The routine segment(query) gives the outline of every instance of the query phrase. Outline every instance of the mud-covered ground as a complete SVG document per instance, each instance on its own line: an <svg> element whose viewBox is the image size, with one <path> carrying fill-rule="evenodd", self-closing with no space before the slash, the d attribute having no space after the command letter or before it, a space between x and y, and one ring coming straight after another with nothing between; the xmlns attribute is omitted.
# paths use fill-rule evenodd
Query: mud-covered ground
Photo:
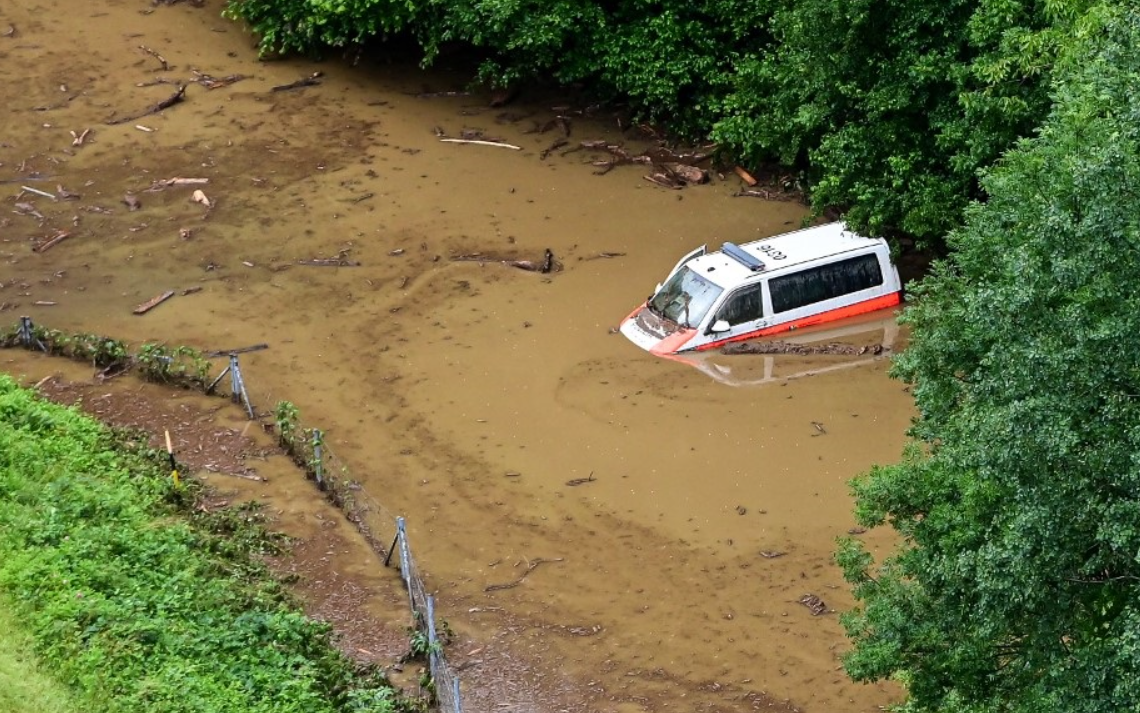
<svg viewBox="0 0 1140 713"><path fill-rule="evenodd" d="M634 155L652 146L651 138L607 112L584 109L570 97L526 95L495 109L454 67L424 72L400 57L376 57L355 67L333 60L259 62L248 34L220 17L220 0L157 6L146 0L109 0L96 6L56 0L15 0L0 7L0 60L10 81L0 84L0 320L26 315L49 327L216 350L266 343L270 348L241 356L247 386L260 414L282 399L298 405L305 425L321 428L346 475L360 481L382 527L405 515L417 559L457 640L447 652L461 670L466 711L878 710L896 691L847 681L838 658L847 645L834 612L852 604L830 555L853 525L847 481L873 464L898 458L913 405L901 384L890 381L876 344L898 345L890 319L870 318L844 337L854 352L718 356L686 364L645 355L612 330L683 254L697 245L754 239L796 227L806 212L798 203L737 196L744 186L731 170L702 186L670 191L644 179L652 169L636 162L596 175L612 153L582 141L620 145ZM300 578L372 618L350 646L387 659L403 646L408 618L400 583L349 526L324 511L310 484L269 457L252 465L267 481L242 479L222 457L231 436L203 431L201 475L239 496L264 499L285 530L307 543L298 561L325 563ZM547 274L517 269L502 260L540 261L548 248L562 268ZM56 368L6 360L4 368L37 381ZM201 412L241 435L240 415L213 415L213 401ZM172 96L185 85L184 100L156 113L141 115ZM135 308L168 291L174 296L140 316ZM878 549L890 543L886 532L860 534ZM516 586L503 589L538 559L548 560ZM174 412L160 418L187 424L205 416ZM818 615L800 601L808 594L826 604ZM321 72L310 86L273 91ZM441 141L465 137L518 147ZM105 384L81 393L95 403Z"/></svg>

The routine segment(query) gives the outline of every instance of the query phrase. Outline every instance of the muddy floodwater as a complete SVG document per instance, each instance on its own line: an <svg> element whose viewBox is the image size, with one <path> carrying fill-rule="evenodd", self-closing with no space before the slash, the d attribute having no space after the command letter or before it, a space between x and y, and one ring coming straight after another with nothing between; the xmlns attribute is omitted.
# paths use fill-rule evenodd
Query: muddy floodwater
<svg viewBox="0 0 1140 713"><path fill-rule="evenodd" d="M635 154L649 145L604 111L586 115L561 97L526 96L492 109L487 95L464 93L464 75L418 69L404 60L259 62L250 35L220 17L221 3L156 5L149 0L10 0L0 7L0 199L0 319L29 315L45 326L216 350L268 342L270 348L241 357L250 396L262 411L290 399L388 513L406 516L415 550L442 615L465 643L456 654L471 711L875 711L898 694L892 687L855 684L845 678L838 659L847 646L836 614L852 601L831 558L836 539L854 528L847 482L862 470L898 458L914 405L883 359L821 355L717 356L694 365L651 357L612 330L693 246L759 238L798 226L806 211L798 203L733 196L742 186L734 173L676 192L643 180L649 167L635 163L596 175L608 153L579 148L583 140L622 142ZM285 472L256 487L282 504L313 495ZM880 314L843 338L874 343L898 339ZM540 260L548 248L562 268L544 275L503 264L503 260ZM170 289L176 296L140 317L133 309ZM184 100L157 114L135 116L173 96L184 83ZM829 609L817 616L798 600L811 593ZM547 560L516 587L486 589L514 581L536 560ZM398 598L387 610L394 627L407 626ZM520 148L440 141L467 136ZM879 549L889 546L887 533L860 534ZM272 91L320 72L312 86ZM174 178L208 178L208 183L164 185ZM68 235L45 250L32 250L63 231ZM360 570L376 564L362 548ZM554 119L568 117L569 138Z"/></svg>

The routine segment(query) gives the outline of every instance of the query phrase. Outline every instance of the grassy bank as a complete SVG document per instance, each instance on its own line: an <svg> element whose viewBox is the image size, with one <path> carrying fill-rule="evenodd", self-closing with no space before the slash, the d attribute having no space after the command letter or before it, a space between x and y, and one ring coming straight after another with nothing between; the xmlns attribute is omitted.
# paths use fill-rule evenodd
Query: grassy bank
<svg viewBox="0 0 1140 713"><path fill-rule="evenodd" d="M48 673L34 655L34 642L18 625L11 613L9 603L0 597L0 711L7 713L81 713L82 709L76 702L68 689Z"/></svg>
<svg viewBox="0 0 1140 713"><path fill-rule="evenodd" d="M332 646L327 627L304 618L255 556L272 541L240 512L209 514L194 508L193 483L176 490L162 455L129 447L101 425L69 409L39 400L0 374L0 601L9 602L13 637L27 635L43 668L72 692L83 710L139 713L177 711L307 713L410 710L414 704L399 698L377 671L359 671Z"/></svg>

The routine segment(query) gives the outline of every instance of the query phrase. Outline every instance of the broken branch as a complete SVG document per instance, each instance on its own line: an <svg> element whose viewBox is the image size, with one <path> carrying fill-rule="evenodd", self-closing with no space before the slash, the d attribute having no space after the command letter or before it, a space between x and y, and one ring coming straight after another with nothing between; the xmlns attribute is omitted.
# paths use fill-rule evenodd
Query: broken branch
<svg viewBox="0 0 1140 713"><path fill-rule="evenodd" d="M497 147L506 148L514 150L521 150L521 147L511 144L503 142L497 142L482 140L465 139L441 138L441 142L464 144L470 144Z"/></svg>
<svg viewBox="0 0 1140 713"><path fill-rule="evenodd" d="M133 314L138 315L142 315L148 312L175 295L175 290L169 290L139 305L133 310Z"/></svg>
<svg viewBox="0 0 1140 713"><path fill-rule="evenodd" d="M148 109L140 113L118 119L106 121L107 125L116 125L126 123L142 117L158 113L179 103L185 100L186 85L179 85L178 90L172 95L166 99L152 106Z"/></svg>

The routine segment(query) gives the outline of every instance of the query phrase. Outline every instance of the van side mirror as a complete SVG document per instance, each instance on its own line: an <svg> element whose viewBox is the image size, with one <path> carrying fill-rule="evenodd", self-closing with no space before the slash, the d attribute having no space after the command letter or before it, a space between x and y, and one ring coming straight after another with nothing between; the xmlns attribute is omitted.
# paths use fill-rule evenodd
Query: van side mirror
<svg viewBox="0 0 1140 713"><path fill-rule="evenodd" d="M717 319L711 326L709 330L710 333L722 333L730 330L730 325L725 319Z"/></svg>

